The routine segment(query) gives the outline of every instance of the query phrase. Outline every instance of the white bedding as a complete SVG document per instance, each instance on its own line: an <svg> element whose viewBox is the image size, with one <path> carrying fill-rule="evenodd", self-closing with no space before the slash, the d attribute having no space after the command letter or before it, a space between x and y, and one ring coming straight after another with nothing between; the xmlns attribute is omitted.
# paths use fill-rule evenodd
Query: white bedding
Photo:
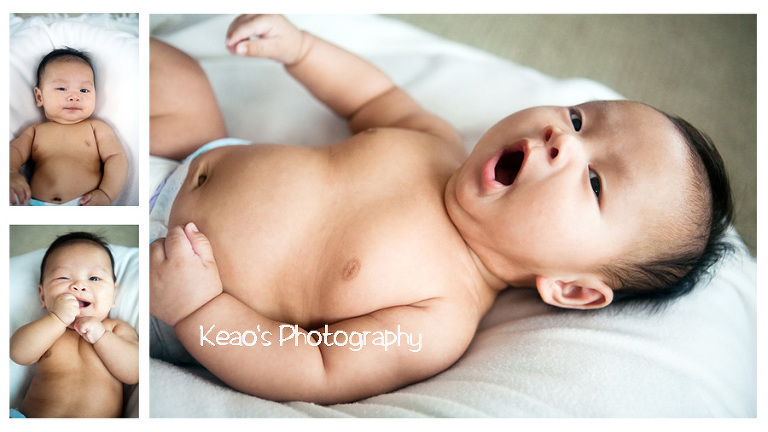
<svg viewBox="0 0 768 432"><path fill-rule="evenodd" d="M452 368L432 378L396 391L350 404L325 406L303 403L275 403L230 390L202 368L182 368L156 359L150 359L150 417L280 417L284 416L371 417L449 416L454 417L756 417L756 263L733 233L733 242L740 246L735 254L720 264L714 281L656 315L606 310L598 313L554 312L546 307L533 291L509 290L503 293L483 321L468 351ZM290 16L294 23L360 55L378 65L428 109L452 122L459 130L470 149L485 130L502 117L525 107L543 104L572 104L594 99L613 99L621 97L603 85L584 79L556 80L530 69L433 36L403 23L377 16ZM231 136L253 140L315 145L330 143L348 136L345 124L311 98L306 91L288 77L279 66L265 60L232 58L223 47L224 33L233 16L151 16L151 34L197 57L213 82ZM152 158L152 189L175 164Z"/></svg>
<svg viewBox="0 0 768 432"><path fill-rule="evenodd" d="M41 264L45 248L10 258L9 270L10 276L9 292L10 296L10 318L9 335L14 333L18 328L42 316L44 312L40 307L40 301L37 287L39 282ZM128 323L139 333L139 248L114 245L110 245L115 261L115 272L118 284L118 293L114 307L110 312L110 318L120 319ZM34 374L34 366L22 366L10 361L9 381L10 385L9 407L15 408L19 407ZM124 406L124 417L138 417L138 385L126 386Z"/></svg>
<svg viewBox="0 0 768 432"><path fill-rule="evenodd" d="M36 106L33 94L37 67L42 57L54 49L66 46L88 52L92 58L96 80L96 105L93 116L106 122L111 126L124 147L128 161L128 173L122 193L118 196L113 205L139 205L139 199L139 98L140 94L138 56L139 51L138 28L138 15L117 17L106 14L89 14L73 17L51 15L25 18L10 14L9 63L9 98L10 102L9 142L30 125L45 121L41 109Z"/></svg>

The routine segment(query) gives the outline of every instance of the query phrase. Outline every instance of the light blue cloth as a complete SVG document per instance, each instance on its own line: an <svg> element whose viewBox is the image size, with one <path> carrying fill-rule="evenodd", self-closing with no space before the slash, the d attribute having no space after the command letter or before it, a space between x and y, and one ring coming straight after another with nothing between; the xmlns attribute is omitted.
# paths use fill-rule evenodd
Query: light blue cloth
<svg viewBox="0 0 768 432"><path fill-rule="evenodd" d="M83 197L79 197L68 202L59 204L55 203L51 203L37 200L33 198L30 199L30 205L33 206L79 206L79 200Z"/></svg>
<svg viewBox="0 0 768 432"><path fill-rule="evenodd" d="M22 413L15 409L11 408L10 411L10 417L8 418L27 418Z"/></svg>

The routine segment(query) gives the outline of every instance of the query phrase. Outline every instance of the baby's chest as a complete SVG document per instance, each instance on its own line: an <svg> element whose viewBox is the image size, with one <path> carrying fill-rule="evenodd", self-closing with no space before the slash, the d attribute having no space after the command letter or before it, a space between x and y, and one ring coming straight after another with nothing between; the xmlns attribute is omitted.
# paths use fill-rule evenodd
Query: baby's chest
<svg viewBox="0 0 768 432"><path fill-rule="evenodd" d="M446 221L435 219L433 215L413 211L413 205L402 209L393 201L370 213L359 209L336 223L324 223L324 233L276 254L281 258L264 267L260 261L240 266L241 272L236 279L229 278L234 284L225 288L251 305L276 320L312 328L388 308L413 304L427 299L444 295L452 282L450 273L456 269L451 246L446 240Z"/></svg>
<svg viewBox="0 0 768 432"><path fill-rule="evenodd" d="M448 276L451 272L450 261L445 259L442 251L431 248L429 236L399 227L382 228L376 236L373 232L364 233L348 248L343 248L327 260L319 273L321 277L313 293L313 313L325 321L335 322L341 319L364 315L375 311L393 307L410 305L427 299L445 295L451 282Z"/></svg>
<svg viewBox="0 0 768 432"><path fill-rule="evenodd" d="M96 372L105 369L96 352L92 345L83 339L74 330L67 330L43 355L39 361L37 366L38 372L59 373L68 373L79 374L85 371Z"/></svg>
<svg viewBox="0 0 768 432"><path fill-rule="evenodd" d="M87 125L49 125L46 127L40 127L36 129L35 138L33 144L33 154L39 157L59 156L84 157L98 157L98 149L96 140L91 127Z"/></svg>

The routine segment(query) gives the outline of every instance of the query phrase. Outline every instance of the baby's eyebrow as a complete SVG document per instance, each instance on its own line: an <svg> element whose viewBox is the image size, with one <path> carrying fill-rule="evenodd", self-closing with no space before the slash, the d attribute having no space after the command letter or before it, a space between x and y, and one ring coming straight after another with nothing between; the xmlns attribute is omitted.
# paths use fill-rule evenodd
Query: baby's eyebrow
<svg viewBox="0 0 768 432"><path fill-rule="evenodd" d="M97 264L87 268L86 271L90 273L99 272L110 273L110 270L103 267L103 266ZM73 266L65 265L59 265L54 267L46 268L46 273L54 273L58 271L70 270Z"/></svg>

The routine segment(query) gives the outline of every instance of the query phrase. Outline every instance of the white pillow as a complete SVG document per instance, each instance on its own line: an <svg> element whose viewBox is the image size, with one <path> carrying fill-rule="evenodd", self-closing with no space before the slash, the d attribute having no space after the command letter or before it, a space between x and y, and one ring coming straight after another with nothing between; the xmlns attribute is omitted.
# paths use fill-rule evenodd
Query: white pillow
<svg viewBox="0 0 768 432"><path fill-rule="evenodd" d="M66 46L87 52L91 57L95 74L97 98L93 117L103 120L112 127L125 149L129 167L125 185L122 192L115 201L114 205L138 205L139 197L138 186L139 138L139 96L145 93L139 88L138 47L138 37L134 34L105 27L108 15L93 15L79 21L64 20L58 21L48 17L34 17L26 19L11 16L9 48L9 95L10 103L9 140L13 139L27 127L45 121L42 110L36 106L33 94L38 64L43 57L52 50Z"/></svg>
<svg viewBox="0 0 768 432"><path fill-rule="evenodd" d="M39 283L40 267L46 248L10 258L9 268L10 278L9 334L13 334L19 327L43 316L44 312L41 308L37 287ZM139 281L139 249L134 247L110 245L115 262L115 273L117 277L118 291L115 306L110 313L110 317L122 320L130 324L138 333L139 315L138 293ZM34 373L34 366L21 366L9 360L10 366L9 382L10 386L10 406L16 408L20 405ZM130 386L126 395L124 412L130 417L136 417L138 412L137 397L130 397L138 393L138 386Z"/></svg>

